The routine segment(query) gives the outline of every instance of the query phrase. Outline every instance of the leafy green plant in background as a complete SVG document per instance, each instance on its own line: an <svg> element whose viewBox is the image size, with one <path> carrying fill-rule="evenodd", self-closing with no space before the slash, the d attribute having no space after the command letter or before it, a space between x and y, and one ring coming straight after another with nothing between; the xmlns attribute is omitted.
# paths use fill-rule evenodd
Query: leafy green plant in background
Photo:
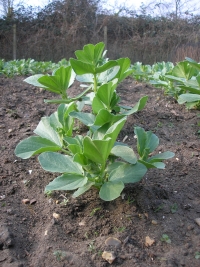
<svg viewBox="0 0 200 267"><path fill-rule="evenodd" d="M24 60L26 59L7 61L7 62L3 59L0 60L0 74L2 74L8 77L14 77L12 76L22 75L24 76L32 74L47 73L51 71L56 69L61 66L69 66L69 62L65 59L63 59L56 64L57 63L52 63L51 61L43 62L34 60L29 58L30 59Z"/></svg>
<svg viewBox="0 0 200 267"><path fill-rule="evenodd" d="M39 162L44 170L52 172L60 173L60 175L48 184L45 189L46 192L56 190L75 190L72 197L77 197L93 187L98 188L100 198L106 201L109 201L119 197L126 184L140 181L145 174L148 168L164 168L162 161L172 157L174 153L168 152L148 157L158 145L159 142L158 137L150 132L146 132L140 127L135 127L135 133L137 137L137 149L139 156L139 160L132 148L125 144L116 141L118 136L126 121L128 116L144 108L147 100L147 96L142 97L134 107L121 106L119 97L116 90L119 83L129 76L132 71L130 67L130 60L127 58L121 58L117 60L104 59L104 43L99 43L95 45L89 44L82 49L75 52L77 59L71 58L69 61L71 66L62 66L55 70L52 74L43 75L39 74L29 77L25 81L33 85L41 87L58 95L62 98L50 100L45 100L45 102L59 104L57 111L48 117L43 117L34 132L36 135L28 138L20 142L15 149L15 154L19 157L26 159L39 153ZM68 96L68 89L73 83L75 78L86 86L82 93L72 98ZM75 135L73 130L76 121L81 121L88 129L87 135ZM90 107L91 112L83 112L84 104Z"/></svg>
<svg viewBox="0 0 200 267"><path fill-rule="evenodd" d="M166 94L173 96L177 100L179 104L186 104L187 109L196 108L200 108L200 64L190 58L186 58L184 61L178 62L176 66L175 66L169 71L165 73L156 73L152 76L150 76L150 83L155 86L159 87L164 88Z"/></svg>

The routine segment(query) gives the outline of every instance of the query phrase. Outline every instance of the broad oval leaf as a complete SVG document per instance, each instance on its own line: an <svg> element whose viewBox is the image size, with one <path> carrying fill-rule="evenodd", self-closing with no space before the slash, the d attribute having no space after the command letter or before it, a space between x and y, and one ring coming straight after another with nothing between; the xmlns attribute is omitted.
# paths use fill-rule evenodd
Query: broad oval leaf
<svg viewBox="0 0 200 267"><path fill-rule="evenodd" d="M47 171L53 172L66 173L70 173L83 174L82 166L75 162L73 162L73 160L70 156L61 154L60 153L50 152L45 152L47 153L42 153L39 157L39 161L43 169Z"/></svg>
<svg viewBox="0 0 200 267"><path fill-rule="evenodd" d="M101 199L105 201L110 201L115 199L119 197L121 193L124 188L124 183L122 181L114 182L111 181L104 183L101 188L99 194Z"/></svg>
<svg viewBox="0 0 200 267"><path fill-rule="evenodd" d="M69 114L71 117L79 119L81 122L87 126L92 126L94 122L95 118L96 117L92 114L90 113L78 112L74 111Z"/></svg>
<svg viewBox="0 0 200 267"><path fill-rule="evenodd" d="M123 163L125 164L121 165L110 173L109 177L109 181L121 181L124 183L134 183L140 181L143 177L147 171L147 169L142 163L138 162L135 164L129 164Z"/></svg>
<svg viewBox="0 0 200 267"><path fill-rule="evenodd" d="M16 147L14 152L16 156L17 156L23 159L27 159L34 155L47 151L57 151L61 149L61 147L54 143L44 138L36 136L33 136L21 141Z"/></svg>
<svg viewBox="0 0 200 267"><path fill-rule="evenodd" d="M148 161L149 163L158 162L162 160L166 160L174 157L175 154L173 152L169 151L165 151L165 152L158 154L155 155L149 158Z"/></svg>
<svg viewBox="0 0 200 267"><path fill-rule="evenodd" d="M42 85L44 84L39 83L38 79L42 77L43 76L45 75L42 74L35 74L37 75L33 75L23 80L29 84L31 84L31 85L43 88L46 88L46 86Z"/></svg>
<svg viewBox="0 0 200 267"><path fill-rule="evenodd" d="M137 112L138 111L142 110L146 104L147 100L148 100L148 96L145 96L141 98L133 108L127 111L122 113L124 115L130 115Z"/></svg>
<svg viewBox="0 0 200 267"><path fill-rule="evenodd" d="M96 73L101 73L114 67L118 65L117 61L113 60L111 60L102 65L96 68L95 69L95 73L98 74Z"/></svg>
<svg viewBox="0 0 200 267"><path fill-rule="evenodd" d="M58 190L74 190L85 185L86 184L88 180L87 177L81 176L83 175L75 174L64 174L56 178L45 187L45 192L49 191Z"/></svg>
<svg viewBox="0 0 200 267"><path fill-rule="evenodd" d="M187 94L183 94L178 97L178 103L181 104L185 103L186 102L193 102L200 101L200 95L196 94L192 94L186 93Z"/></svg>
<svg viewBox="0 0 200 267"><path fill-rule="evenodd" d="M62 142L61 142L59 134L51 127L50 122L50 118L48 117L43 117L40 121L38 125L34 131L34 133L35 133L43 138L45 138L53 142L60 147L62 147Z"/></svg>
<svg viewBox="0 0 200 267"><path fill-rule="evenodd" d="M112 148L111 153L112 154L116 156L121 158L129 163L134 164L137 162L137 158L134 152L130 147L121 145L117 145Z"/></svg>
<svg viewBox="0 0 200 267"><path fill-rule="evenodd" d="M82 61L71 58L70 61L70 63L74 71L77 75L90 74L95 74L95 67L91 64L83 62Z"/></svg>

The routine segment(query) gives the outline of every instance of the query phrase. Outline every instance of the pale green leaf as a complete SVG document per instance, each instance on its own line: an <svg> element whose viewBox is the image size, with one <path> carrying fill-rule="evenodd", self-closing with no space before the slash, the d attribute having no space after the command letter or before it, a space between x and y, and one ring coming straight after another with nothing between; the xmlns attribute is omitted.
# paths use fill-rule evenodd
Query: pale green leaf
<svg viewBox="0 0 200 267"><path fill-rule="evenodd" d="M114 182L111 181L104 183L101 188L99 194L101 199L105 201L110 201L115 199L119 197L121 193L124 188L124 186L123 182L119 181L120 182Z"/></svg>
<svg viewBox="0 0 200 267"><path fill-rule="evenodd" d="M129 147L120 145L117 145L112 148L111 153L112 154L116 156L121 158L127 162L132 163L130 164L135 164L137 162L137 158L133 150Z"/></svg>
<svg viewBox="0 0 200 267"><path fill-rule="evenodd" d="M74 190L85 185L87 182L88 178L81 175L77 174L64 174L56 178L45 187L45 192L49 191L58 190Z"/></svg>
<svg viewBox="0 0 200 267"><path fill-rule="evenodd" d="M61 142L59 134L51 127L50 122L50 118L48 117L43 117L40 121L37 127L34 131L34 133L35 133L43 138L45 138L51 141L60 147L62 147L62 142Z"/></svg>
<svg viewBox="0 0 200 267"><path fill-rule="evenodd" d="M74 162L73 161L72 157L58 153L52 152L44 152L46 153L42 153L39 157L39 161L43 169L47 171L53 172L66 173L70 173L83 174L83 172L82 168L78 163Z"/></svg>
<svg viewBox="0 0 200 267"><path fill-rule="evenodd" d="M43 76L45 75L42 74L35 74L37 75L33 75L23 80L29 84L31 84L31 85L43 88L46 88L46 86L42 85L44 84L39 83L38 79L42 77Z"/></svg>
<svg viewBox="0 0 200 267"><path fill-rule="evenodd" d="M178 97L178 103L181 104L185 103L186 102L193 102L200 101L200 95L196 94L195 94L185 93L187 94L183 94Z"/></svg>
<svg viewBox="0 0 200 267"><path fill-rule="evenodd" d="M95 118L95 116L94 115L90 113L78 112L72 111L74 112L72 112L69 114L70 116L79 120L84 124L87 126L92 126L94 122Z"/></svg>
<svg viewBox="0 0 200 267"><path fill-rule="evenodd" d="M15 155L21 158L25 159L29 158L34 155L47 151L57 151L61 149L61 147L54 143L44 138L42 138L37 136L33 136L23 140L16 146L15 151Z"/></svg>
<svg viewBox="0 0 200 267"><path fill-rule="evenodd" d="M109 177L109 181L121 181L124 183L134 183L140 181L143 177L147 171L147 169L142 163L138 162L135 164L129 164L123 163L125 164L121 165L110 173Z"/></svg>

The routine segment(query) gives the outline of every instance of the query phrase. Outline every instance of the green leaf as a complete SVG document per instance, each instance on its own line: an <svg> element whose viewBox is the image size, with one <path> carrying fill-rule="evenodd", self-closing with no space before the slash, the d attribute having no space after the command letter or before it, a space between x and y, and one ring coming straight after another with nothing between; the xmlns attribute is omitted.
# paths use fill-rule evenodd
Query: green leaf
<svg viewBox="0 0 200 267"><path fill-rule="evenodd" d="M76 162L78 163L82 166L84 166L88 165L88 160L82 153L78 153L76 154L75 154L73 159L75 163Z"/></svg>
<svg viewBox="0 0 200 267"><path fill-rule="evenodd" d="M94 114L96 114L101 110L106 108L105 104L103 104L101 100L96 96L95 96L92 102L92 109Z"/></svg>
<svg viewBox="0 0 200 267"><path fill-rule="evenodd" d="M29 84L31 84L31 85L43 88L46 88L46 86L42 85L44 84L39 83L38 79L42 77L43 76L45 75L42 74L35 74L37 75L33 75L23 80Z"/></svg>
<svg viewBox="0 0 200 267"><path fill-rule="evenodd" d="M81 122L87 126L92 126L94 124L95 116L93 114L89 113L77 112L74 111L70 113L70 116L74 118L76 118L81 121Z"/></svg>
<svg viewBox="0 0 200 267"><path fill-rule="evenodd" d="M96 65L102 57L102 55L105 45L103 42L100 42L96 44L94 48L94 61Z"/></svg>
<svg viewBox="0 0 200 267"><path fill-rule="evenodd" d="M75 54L78 60L83 62L86 63L92 64L94 61L94 45L92 44L88 44L83 47L83 50L79 50L75 51Z"/></svg>
<svg viewBox="0 0 200 267"><path fill-rule="evenodd" d="M147 157L149 153L156 149L159 144L159 140L157 136L150 131L144 132L146 131L142 128L140 127L136 127L135 126L134 131L137 137L137 149L139 154L142 159L146 160Z"/></svg>
<svg viewBox="0 0 200 267"><path fill-rule="evenodd" d="M195 75L197 72L195 68L190 65L189 65L187 61L181 61L183 62L179 62L173 69L172 74L173 75L180 78L185 78L187 80L191 79L191 77Z"/></svg>
<svg viewBox="0 0 200 267"><path fill-rule="evenodd" d="M77 75L90 74L95 74L95 68L92 64L86 63L82 61L71 58L70 59L70 63L74 71Z"/></svg>
<svg viewBox="0 0 200 267"><path fill-rule="evenodd" d="M95 183L90 181L89 181L82 187L80 187L77 191L76 190L72 196L74 198L78 197L79 196L89 190Z"/></svg>
<svg viewBox="0 0 200 267"><path fill-rule="evenodd" d="M77 80L82 83L93 83L94 81L94 75L89 73L88 74L78 75L76 77Z"/></svg>
<svg viewBox="0 0 200 267"><path fill-rule="evenodd" d="M101 42L95 45L91 44L84 45L83 50L77 50L75 53L75 54L78 59L79 60L86 63L93 64L95 66L97 65L98 61L102 58L102 54L105 46L103 42Z"/></svg>
<svg viewBox="0 0 200 267"><path fill-rule="evenodd" d="M74 120L70 115L69 117L69 113L75 110L76 110L76 105L75 103L71 103L67 105L65 104L61 104L58 108L58 116L60 123L61 123L66 135L71 136L72 134L74 124Z"/></svg>
<svg viewBox="0 0 200 267"><path fill-rule="evenodd" d="M39 161L43 169L47 171L53 172L66 173L70 173L83 174L83 171L81 166L73 161L73 160L70 156L61 154L60 153L50 152L44 152L46 153L42 153L39 157Z"/></svg>
<svg viewBox="0 0 200 267"><path fill-rule="evenodd" d="M193 102L200 101L200 95L196 94L195 94L185 93L187 94L183 94L178 97L178 103L181 104L185 103L186 102Z"/></svg>
<svg viewBox="0 0 200 267"><path fill-rule="evenodd" d="M109 137L110 137L112 141L111 143L113 148L113 146L116 140L119 133L123 127L126 121L126 117L123 118L116 122L106 131L104 139L108 138Z"/></svg>
<svg viewBox="0 0 200 267"><path fill-rule="evenodd" d="M102 140L92 140L90 137L86 136L83 141L83 155L87 157L89 159L97 163L104 164L110 152L112 147L111 144L112 141L111 138L109 138Z"/></svg>
<svg viewBox="0 0 200 267"><path fill-rule="evenodd" d="M97 96L109 109L110 105L112 99L113 93L116 88L117 84L117 79L114 80L108 83L101 85L98 89L96 96Z"/></svg>
<svg viewBox="0 0 200 267"><path fill-rule="evenodd" d="M135 164L137 162L137 158L133 150L129 147L120 145L117 145L113 147L111 151L111 154L116 155L114 156L120 157L124 160L132 164Z"/></svg>
<svg viewBox="0 0 200 267"><path fill-rule="evenodd" d="M95 125L101 126L109 122L112 124L116 122L125 117L125 115L115 115L111 113L107 110L105 109L101 109L98 114L97 114L95 119L94 124Z"/></svg>
<svg viewBox="0 0 200 267"><path fill-rule="evenodd" d="M38 82L44 85L46 90L48 90L55 93L62 94L63 94L74 81L75 77L75 74L72 69L71 66L66 66L68 67L61 66L60 68L55 71L54 75L50 76L49 75L45 75L38 79Z"/></svg>
<svg viewBox="0 0 200 267"><path fill-rule="evenodd" d="M120 83L122 81L133 72L133 69L131 69L129 70L131 63L130 59L128 58L121 58L117 60L116 60L120 67L120 69L116 76L114 77L118 78L118 83Z"/></svg>
<svg viewBox="0 0 200 267"><path fill-rule="evenodd" d="M148 159L149 164L150 163L157 162L162 160L166 160L174 157L175 154L173 152L167 151L166 152L160 153L153 156Z"/></svg>
<svg viewBox="0 0 200 267"><path fill-rule="evenodd" d="M45 138L51 141L60 147L62 147L62 143L60 139L59 134L51 127L50 122L50 118L48 117L43 117L39 123L37 127L34 131L34 133L35 133L43 138Z"/></svg>
<svg viewBox="0 0 200 267"><path fill-rule="evenodd" d="M114 161L116 162L114 162L110 164L109 163L106 169L106 172L110 173L114 170L118 168L119 166L124 165L124 162Z"/></svg>
<svg viewBox="0 0 200 267"><path fill-rule="evenodd" d="M71 144L80 145L78 146L82 147L83 137L82 135L78 135L74 137L70 137L66 136L64 138L65 142L69 143L67 144Z"/></svg>
<svg viewBox="0 0 200 267"><path fill-rule="evenodd" d="M120 182L114 182L111 181L104 183L101 188L99 194L101 199L105 201L110 201L115 199L119 197L121 193L124 188L124 186L123 182L119 181Z"/></svg>
<svg viewBox="0 0 200 267"><path fill-rule="evenodd" d="M49 118L50 118L50 124L52 128L53 128L56 132L57 128L62 128L63 127L58 118L58 112L57 111L55 112L52 114L51 114Z"/></svg>
<svg viewBox="0 0 200 267"><path fill-rule="evenodd" d="M117 61L113 60L111 60L105 63L105 64L101 66L96 68L95 70L95 74L101 73L106 71L118 65Z"/></svg>
<svg viewBox="0 0 200 267"><path fill-rule="evenodd" d="M87 182L88 178L81 175L77 174L64 174L56 178L45 187L45 192L49 191L58 190L74 190L85 185Z"/></svg>
<svg viewBox="0 0 200 267"><path fill-rule="evenodd" d="M165 164L162 162L153 162L152 165L154 165L155 168L161 169L165 169Z"/></svg>
<svg viewBox="0 0 200 267"><path fill-rule="evenodd" d="M141 98L133 108L127 111L122 113L122 115L127 115L127 116L132 114L143 109L146 104L147 100L148 100L148 96L145 96Z"/></svg>
<svg viewBox="0 0 200 267"><path fill-rule="evenodd" d="M198 88L191 87L185 86L179 86L179 88L183 89L185 93L186 91L193 94L196 94L200 95L200 89Z"/></svg>
<svg viewBox="0 0 200 267"><path fill-rule="evenodd" d="M73 144L69 145L68 144L68 148L72 153L74 155L77 153L82 153L82 149L79 145Z"/></svg>
<svg viewBox="0 0 200 267"><path fill-rule="evenodd" d="M120 68L120 66L115 66L97 75L97 79L99 84L103 84L108 82L115 78Z"/></svg>
<svg viewBox="0 0 200 267"><path fill-rule="evenodd" d="M110 173L109 177L109 181L121 181L124 183L134 183L140 181L143 177L147 171L147 169L142 163L138 162L137 163L133 165L124 163L125 164L121 165Z"/></svg>
<svg viewBox="0 0 200 267"><path fill-rule="evenodd" d="M188 63L199 71L200 71L200 63L198 63L192 59L187 57L186 56L186 60Z"/></svg>
<svg viewBox="0 0 200 267"><path fill-rule="evenodd" d="M25 159L29 158L34 155L47 151L57 151L61 149L61 147L56 144L55 143L48 140L47 139L36 136L33 136L23 140L16 146L15 151L15 155L23 159Z"/></svg>

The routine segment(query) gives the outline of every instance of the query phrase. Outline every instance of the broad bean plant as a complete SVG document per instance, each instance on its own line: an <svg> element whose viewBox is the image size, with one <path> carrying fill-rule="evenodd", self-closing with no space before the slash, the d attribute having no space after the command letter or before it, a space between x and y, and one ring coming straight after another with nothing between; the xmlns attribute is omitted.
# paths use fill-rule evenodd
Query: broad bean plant
<svg viewBox="0 0 200 267"><path fill-rule="evenodd" d="M57 69L50 75L34 75L25 79L26 82L36 86L41 87L60 96L61 97L50 100L46 99L45 103L57 103L58 107L56 111L49 116L42 117L38 125L34 131L35 135L21 141L17 146L15 150L15 155L23 159L27 159L39 153L39 162L44 170L61 174L45 187L45 191L62 190L73 190L73 197L77 197L94 187L98 189L100 198L106 201L110 201L119 197L126 184L131 183L139 182L143 177L149 168L164 168L163 160L168 159L175 155L170 151L151 156L159 143L158 137L150 131L146 132L141 127L135 127L135 134L137 138L137 152L135 153L133 149L124 143L118 142L116 140L126 121L128 116L143 109L147 101L147 96L142 97L133 107L125 106L120 105L120 98L116 91L117 85L133 72L130 67L131 61L127 58L121 58L117 60L110 60L105 58L104 43L101 42L95 45L89 44L84 46L82 50L75 51L76 59L71 57L69 66L62 66ZM71 99L68 94L68 88L74 83L75 79L84 85L82 93L78 94ZM78 121L87 126L88 131L83 135L76 135L75 127ZM84 112L84 105L89 107L90 112Z"/></svg>

